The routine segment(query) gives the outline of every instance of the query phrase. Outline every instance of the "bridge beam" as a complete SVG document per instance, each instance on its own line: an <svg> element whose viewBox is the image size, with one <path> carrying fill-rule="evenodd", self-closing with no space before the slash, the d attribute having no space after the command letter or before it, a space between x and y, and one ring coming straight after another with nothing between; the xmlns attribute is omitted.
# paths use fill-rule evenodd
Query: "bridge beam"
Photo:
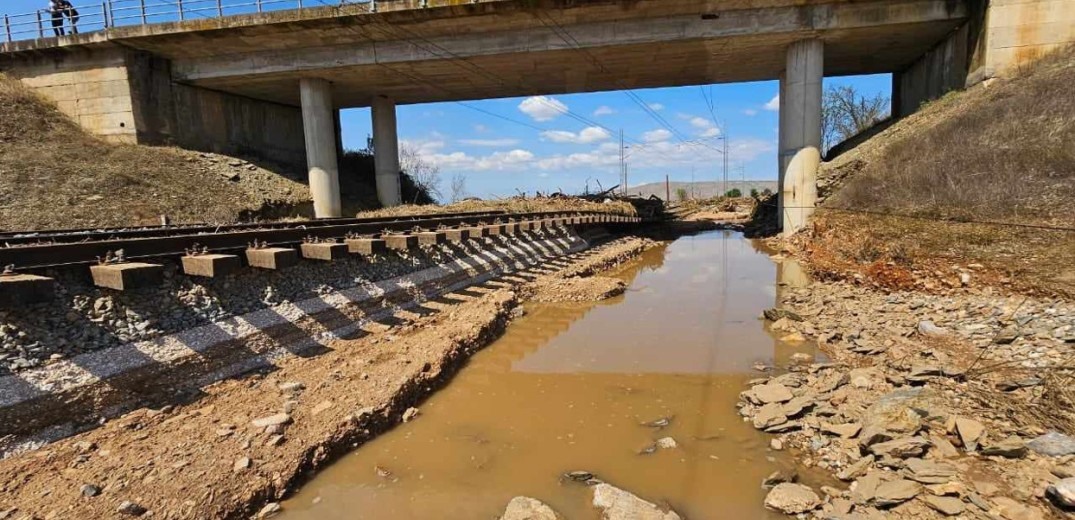
<svg viewBox="0 0 1075 520"><path fill-rule="evenodd" d="M335 114L332 97L332 86L328 81L317 78L303 78L300 82L300 90L304 133L305 139L309 182L316 218L329 218L342 216L341 200L338 173L335 121Z"/></svg>
<svg viewBox="0 0 1075 520"><path fill-rule="evenodd" d="M372 116L376 183L378 198L384 207L396 206L402 203L400 183L400 168L396 110L396 104L394 100L385 96L374 96L371 106Z"/></svg>
<svg viewBox="0 0 1075 520"><path fill-rule="evenodd" d="M778 208L781 213L782 230L786 234L793 233L805 225L807 219L814 211L817 195L816 183L817 173L821 158L822 107L822 85L824 70L824 43L817 39L796 41L788 47L785 71L781 78L780 121L779 141L780 173L779 185L780 191Z"/></svg>

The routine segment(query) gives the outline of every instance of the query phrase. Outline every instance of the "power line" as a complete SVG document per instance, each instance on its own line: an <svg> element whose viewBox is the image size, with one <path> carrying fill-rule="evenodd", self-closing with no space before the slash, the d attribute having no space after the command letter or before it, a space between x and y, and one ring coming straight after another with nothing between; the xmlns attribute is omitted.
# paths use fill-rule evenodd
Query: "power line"
<svg viewBox="0 0 1075 520"><path fill-rule="evenodd" d="M402 39L440 58L446 57L415 42L414 38L421 40L432 47L451 57L450 61L460 64L459 66L465 69L479 74L501 86L512 86L506 80L486 69L412 31L380 21L379 26L386 27L395 32L398 38L400 32L405 33ZM601 128L611 136L613 133L611 129L599 123L571 111L565 107L555 105L542 96L533 98L562 114L572 118L586 125ZM537 90L524 83L520 82L514 87L532 91ZM632 141L641 146L642 142Z"/></svg>
<svg viewBox="0 0 1075 520"><path fill-rule="evenodd" d="M690 141L684 137L682 133L672 125L662 116L654 110L636 93L619 80L615 80L620 89L647 114L663 127L672 133L681 143L691 145L701 145L723 155L723 151L700 141ZM546 13L548 19L556 28L550 26L541 18L541 12L537 12L536 19L574 50L581 52L603 73L611 74L610 70L594 55L581 45L573 35Z"/></svg>
<svg viewBox="0 0 1075 520"><path fill-rule="evenodd" d="M541 11L535 17L540 23L559 37L566 44L574 50L582 52L597 69L604 73L609 74L610 72L598 58L583 47L573 35L546 13L545 15L555 27L549 25L541 16ZM617 85L621 88L622 92L660 125L669 131L681 141L685 141L682 134L635 93L624 85L622 81L616 80Z"/></svg>

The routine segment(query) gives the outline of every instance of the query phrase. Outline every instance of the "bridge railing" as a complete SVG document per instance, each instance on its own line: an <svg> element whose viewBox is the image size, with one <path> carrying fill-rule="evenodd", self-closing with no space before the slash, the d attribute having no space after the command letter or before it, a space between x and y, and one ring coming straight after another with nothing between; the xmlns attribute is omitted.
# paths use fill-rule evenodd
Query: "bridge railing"
<svg viewBox="0 0 1075 520"><path fill-rule="evenodd" d="M29 13L3 15L0 41L8 42L51 37L66 34L98 32L114 27L151 24L198 19L208 19L273 11L291 10L350 4L366 4L370 10L376 10L376 0L102 0L98 2L75 5L76 16L59 16L60 25L54 27L55 20L53 14L44 9Z"/></svg>

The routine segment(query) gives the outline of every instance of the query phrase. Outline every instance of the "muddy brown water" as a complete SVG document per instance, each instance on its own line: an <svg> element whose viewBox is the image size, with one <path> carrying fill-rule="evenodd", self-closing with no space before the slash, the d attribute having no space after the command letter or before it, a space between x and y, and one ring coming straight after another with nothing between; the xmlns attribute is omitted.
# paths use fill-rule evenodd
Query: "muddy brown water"
<svg viewBox="0 0 1075 520"><path fill-rule="evenodd" d="M787 453L768 450L768 438L740 419L734 406L746 380L760 376L752 367L757 361L784 365L794 352L814 353L812 344L781 344L758 317L763 309L773 306L781 283L801 284L802 276L794 264L776 265L763 250L737 233L721 231L682 238L653 250L610 274L629 282L627 294L604 302L585 304L526 304L526 315L512 323L502 338L474 356L452 382L421 406L421 416L366 444L319 474L284 505L284 519L496 519L512 496L525 495L544 501L569 519L596 519L587 487L559 478L565 471L585 470L651 501L667 504L688 519L754 519L785 518L764 509L760 481L773 470L792 466ZM646 455L638 453L661 437L673 437L680 446ZM640 423L673 416L670 426L659 430Z"/></svg>

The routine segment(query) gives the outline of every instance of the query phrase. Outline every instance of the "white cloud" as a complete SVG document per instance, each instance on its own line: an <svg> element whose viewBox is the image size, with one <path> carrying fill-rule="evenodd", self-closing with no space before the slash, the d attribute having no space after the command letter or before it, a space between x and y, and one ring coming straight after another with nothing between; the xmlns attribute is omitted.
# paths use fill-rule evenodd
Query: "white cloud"
<svg viewBox="0 0 1075 520"><path fill-rule="evenodd" d="M656 111L660 111L664 110L665 106L663 104L659 103L652 103L648 104L648 106L651 110Z"/></svg>
<svg viewBox="0 0 1075 520"><path fill-rule="evenodd" d="M554 130L541 132L542 138L557 143L589 144L609 139L611 136L608 131L600 127L593 126L585 128L577 134L573 132L560 130Z"/></svg>
<svg viewBox="0 0 1075 520"><path fill-rule="evenodd" d="M705 138L713 138L721 135L720 129L716 127L710 127L699 134L700 137Z"/></svg>
<svg viewBox="0 0 1075 520"><path fill-rule="evenodd" d="M748 108L743 110L742 113L748 116L754 116L757 114L757 110Z"/></svg>
<svg viewBox="0 0 1075 520"><path fill-rule="evenodd" d="M722 159L716 146L706 146L696 143L691 144L667 141L648 143L643 147L637 147L629 159L634 168L680 168L692 165L705 164L715 164ZM581 169L590 171L604 169L614 170L619 163L618 146L605 146L612 143L606 143L591 151L537 158L535 163L539 169L549 171ZM729 158L734 161L749 162L764 154L775 152L775 142L756 139L729 142Z"/></svg>
<svg viewBox="0 0 1075 520"><path fill-rule="evenodd" d="M713 127L714 125L711 120L700 117L692 117L689 121L692 126L699 129L708 129Z"/></svg>
<svg viewBox="0 0 1075 520"><path fill-rule="evenodd" d="M779 111L780 107L779 93L774 96L771 100L764 105L763 109L770 111Z"/></svg>
<svg viewBox="0 0 1075 520"><path fill-rule="evenodd" d="M514 149L507 152L497 152L485 157L476 160L473 168L477 170L505 170L512 169L516 166L532 161L535 157L533 153L527 150L519 149Z"/></svg>
<svg viewBox="0 0 1075 520"><path fill-rule="evenodd" d="M672 136L671 132L663 128L645 132L642 136L643 140L648 143L655 143L669 140Z"/></svg>
<svg viewBox="0 0 1075 520"><path fill-rule="evenodd" d="M534 96L525 99L520 103L518 107L520 111L526 114L536 121L541 122L550 121L567 112L568 110L567 106L554 98L543 96Z"/></svg>
<svg viewBox="0 0 1075 520"><path fill-rule="evenodd" d="M602 116L607 115L615 114L617 112L614 109L608 106L602 105L593 111L593 116L598 117Z"/></svg>
<svg viewBox="0 0 1075 520"><path fill-rule="evenodd" d="M519 145L520 139L503 138L501 139L459 139L458 142L466 145L486 147L509 147Z"/></svg>
<svg viewBox="0 0 1075 520"><path fill-rule="evenodd" d="M474 130L479 133L483 133L487 131L488 131L488 127L482 124L475 124L474 126Z"/></svg>
<svg viewBox="0 0 1075 520"><path fill-rule="evenodd" d="M400 139L400 148L406 147L414 150L421 156L428 156L438 152L446 146L445 141L438 135L432 139L420 139L416 140L408 139Z"/></svg>

